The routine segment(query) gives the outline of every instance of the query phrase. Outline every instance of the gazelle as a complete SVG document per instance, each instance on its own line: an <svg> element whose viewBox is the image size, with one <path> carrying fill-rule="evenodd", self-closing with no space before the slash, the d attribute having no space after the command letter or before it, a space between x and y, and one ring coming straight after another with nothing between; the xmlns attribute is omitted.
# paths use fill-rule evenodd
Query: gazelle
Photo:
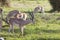
<svg viewBox="0 0 60 40"><path fill-rule="evenodd" d="M14 17L20 19L26 20L27 16L27 14L19 12L18 10L12 10L12 12L11 10L7 16L6 15L6 20L3 19L3 21L5 21L8 25L9 23L8 22L11 17ZM34 14L33 13L29 13L29 14L32 18L33 21L34 18ZM24 19L24 17L25 17L25 18Z"/></svg>
<svg viewBox="0 0 60 40"><path fill-rule="evenodd" d="M33 13L41 12L41 13L45 14L45 12L44 7L43 7L39 5L36 7L35 6Z"/></svg>
<svg viewBox="0 0 60 40"><path fill-rule="evenodd" d="M20 29L21 29L22 35L25 33L23 33L24 31L24 26L28 24L34 22L30 19L28 19L26 18L26 20L15 18L10 18L9 23L10 26L9 31L10 33L11 29L12 29L14 33L14 24L18 24ZM27 16L23 17L25 18Z"/></svg>

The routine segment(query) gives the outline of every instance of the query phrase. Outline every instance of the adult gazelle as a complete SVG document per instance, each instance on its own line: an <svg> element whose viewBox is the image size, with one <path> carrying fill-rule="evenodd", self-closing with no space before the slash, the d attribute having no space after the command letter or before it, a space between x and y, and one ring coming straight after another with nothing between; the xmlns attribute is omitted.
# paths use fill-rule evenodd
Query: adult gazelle
<svg viewBox="0 0 60 40"><path fill-rule="evenodd" d="M19 17L15 18L10 18L9 23L10 26L9 31L10 32L12 28L13 33L14 31L14 24L18 24L20 29L22 33L23 36L24 32L24 26L28 24L33 22L32 19L26 17L27 14L23 14L22 12L23 15L18 14L20 15L16 15ZM21 19L21 16L25 16L23 17Z"/></svg>

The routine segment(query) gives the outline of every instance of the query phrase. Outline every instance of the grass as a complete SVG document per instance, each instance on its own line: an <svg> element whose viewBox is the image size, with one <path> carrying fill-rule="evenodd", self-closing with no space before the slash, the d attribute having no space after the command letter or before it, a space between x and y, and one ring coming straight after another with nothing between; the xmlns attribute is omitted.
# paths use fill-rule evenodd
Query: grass
<svg viewBox="0 0 60 40"><path fill-rule="evenodd" d="M8 33L9 26L5 26L5 27L3 27L2 32L0 32L0 37L4 37L5 38L5 40L60 40L60 20L57 20L57 18L59 18L60 17L60 14L56 12L57 14L53 15L51 13L46 13L46 14L44 18L42 18L42 14L38 13L35 14L35 24L28 24L28 25L27 24L25 30L24 30L24 36L22 38L19 28L15 26L15 33ZM5 18L9 11L14 10L16 9L22 12L27 12L27 13L32 12L34 8L39 4L37 2L39 2L39 3L41 6L44 6L44 7L46 11L49 11L51 9L52 9L51 6L47 0L44 1L42 0L41 1L24 1L24 2L23 1L14 1L10 3L12 4L12 7L11 8L3 7L4 12L3 12L4 18ZM3 22L3 25L6 25L6 23ZM15 4L14 6L13 4ZM17 3L15 4L15 3ZM17 5L16 5L17 4ZM20 35L20 36L19 36Z"/></svg>

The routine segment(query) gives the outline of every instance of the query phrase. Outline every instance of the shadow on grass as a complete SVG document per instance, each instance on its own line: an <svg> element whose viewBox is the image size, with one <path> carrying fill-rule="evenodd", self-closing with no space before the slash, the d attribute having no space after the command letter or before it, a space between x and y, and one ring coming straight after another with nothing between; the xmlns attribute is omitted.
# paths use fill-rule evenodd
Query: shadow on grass
<svg viewBox="0 0 60 40"><path fill-rule="evenodd" d="M5 27L9 27L9 25L3 25L2 27L4 28Z"/></svg>
<svg viewBox="0 0 60 40"><path fill-rule="evenodd" d="M20 29L14 29L14 33L19 33L20 31ZM8 32L9 28L5 29L1 29L3 30L1 31ZM12 33L13 33L12 29L11 32Z"/></svg>
<svg viewBox="0 0 60 40"><path fill-rule="evenodd" d="M56 11L53 10L49 10L51 11L45 11L45 13L54 13Z"/></svg>
<svg viewBox="0 0 60 40"><path fill-rule="evenodd" d="M39 34L40 32L44 32L44 33L60 33L60 30L41 30L39 28L35 28L34 30L29 30L29 29L26 29L24 30L24 37L25 37L25 35L27 35L27 34ZM21 34L19 29L15 29L15 32L10 34L7 32L8 34L0 34L0 37L6 37L7 38L7 37L16 38L16 37L18 38L22 36L20 35ZM60 40L60 39L57 38L36 38L37 40ZM3 29L4 30L4 32L7 31L8 29ZM32 38L31 40L35 40L35 38ZM18 33L19 35L17 35ZM20 36L19 35L20 35Z"/></svg>
<svg viewBox="0 0 60 40"><path fill-rule="evenodd" d="M42 32L49 33L60 33L60 30L41 30L38 28L35 29L36 33Z"/></svg>
<svg viewBox="0 0 60 40"><path fill-rule="evenodd" d="M60 30L41 30L42 32L51 33L60 33Z"/></svg>
<svg viewBox="0 0 60 40"><path fill-rule="evenodd" d="M60 30L48 30L44 29L46 30L38 28L32 29L26 29L25 27L24 32L26 34L36 33L36 34L41 32L50 33L60 33ZM14 28L14 33L20 33L21 32L19 28L15 29ZM8 32L9 28L10 27L2 29L2 31ZM11 31L12 33L12 30Z"/></svg>
<svg viewBox="0 0 60 40"><path fill-rule="evenodd" d="M19 35L22 36L20 35L21 33L19 29L14 29L14 34L11 30L11 32L8 32L8 29L2 29L2 32L0 32L0 37L9 37L13 38L17 37L18 39Z"/></svg>
<svg viewBox="0 0 60 40"><path fill-rule="evenodd" d="M56 11L53 10L49 10L51 11L45 11L45 13L54 13ZM33 13L33 11L24 11L24 13ZM36 13L40 13L42 12L38 12Z"/></svg>
<svg viewBox="0 0 60 40"><path fill-rule="evenodd" d="M33 13L33 11L24 11L24 13Z"/></svg>
<svg viewBox="0 0 60 40"><path fill-rule="evenodd" d="M60 40L60 39L56 38L37 38L39 39L35 38L38 40ZM36 39L31 39L34 40Z"/></svg>
<svg viewBox="0 0 60 40"><path fill-rule="evenodd" d="M37 34L41 32L39 28L34 28L36 29L25 29L24 33L26 34L24 35L31 34Z"/></svg>
<svg viewBox="0 0 60 40"><path fill-rule="evenodd" d="M29 14L34 12L32 11L24 11L24 13L29 13ZM49 11L45 11L45 13L52 13ZM40 13L42 12L38 12L36 13Z"/></svg>
<svg viewBox="0 0 60 40"><path fill-rule="evenodd" d="M36 28L33 30L26 29L25 32L25 34L32 34L30 33L34 34L38 34L42 32L47 33L60 33L60 30L43 30L39 28Z"/></svg>

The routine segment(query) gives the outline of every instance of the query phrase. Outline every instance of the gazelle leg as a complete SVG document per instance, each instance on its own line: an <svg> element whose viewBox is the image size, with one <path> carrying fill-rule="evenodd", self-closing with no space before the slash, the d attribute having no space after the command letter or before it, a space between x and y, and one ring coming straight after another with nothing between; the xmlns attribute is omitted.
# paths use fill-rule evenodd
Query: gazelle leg
<svg viewBox="0 0 60 40"><path fill-rule="evenodd" d="M11 31L11 27L13 26L9 25L10 26L8 31L10 32Z"/></svg>
<svg viewBox="0 0 60 40"><path fill-rule="evenodd" d="M12 31L14 34L14 28L12 24Z"/></svg>
<svg viewBox="0 0 60 40"><path fill-rule="evenodd" d="M14 33L14 30L13 25L10 25L9 31L9 33L12 29Z"/></svg>
<svg viewBox="0 0 60 40"><path fill-rule="evenodd" d="M0 26L0 31L1 33L2 26Z"/></svg>
<svg viewBox="0 0 60 40"><path fill-rule="evenodd" d="M2 26L2 22L0 20L0 31L1 33Z"/></svg>
<svg viewBox="0 0 60 40"><path fill-rule="evenodd" d="M21 29L22 37L24 33L24 26L22 26Z"/></svg>

